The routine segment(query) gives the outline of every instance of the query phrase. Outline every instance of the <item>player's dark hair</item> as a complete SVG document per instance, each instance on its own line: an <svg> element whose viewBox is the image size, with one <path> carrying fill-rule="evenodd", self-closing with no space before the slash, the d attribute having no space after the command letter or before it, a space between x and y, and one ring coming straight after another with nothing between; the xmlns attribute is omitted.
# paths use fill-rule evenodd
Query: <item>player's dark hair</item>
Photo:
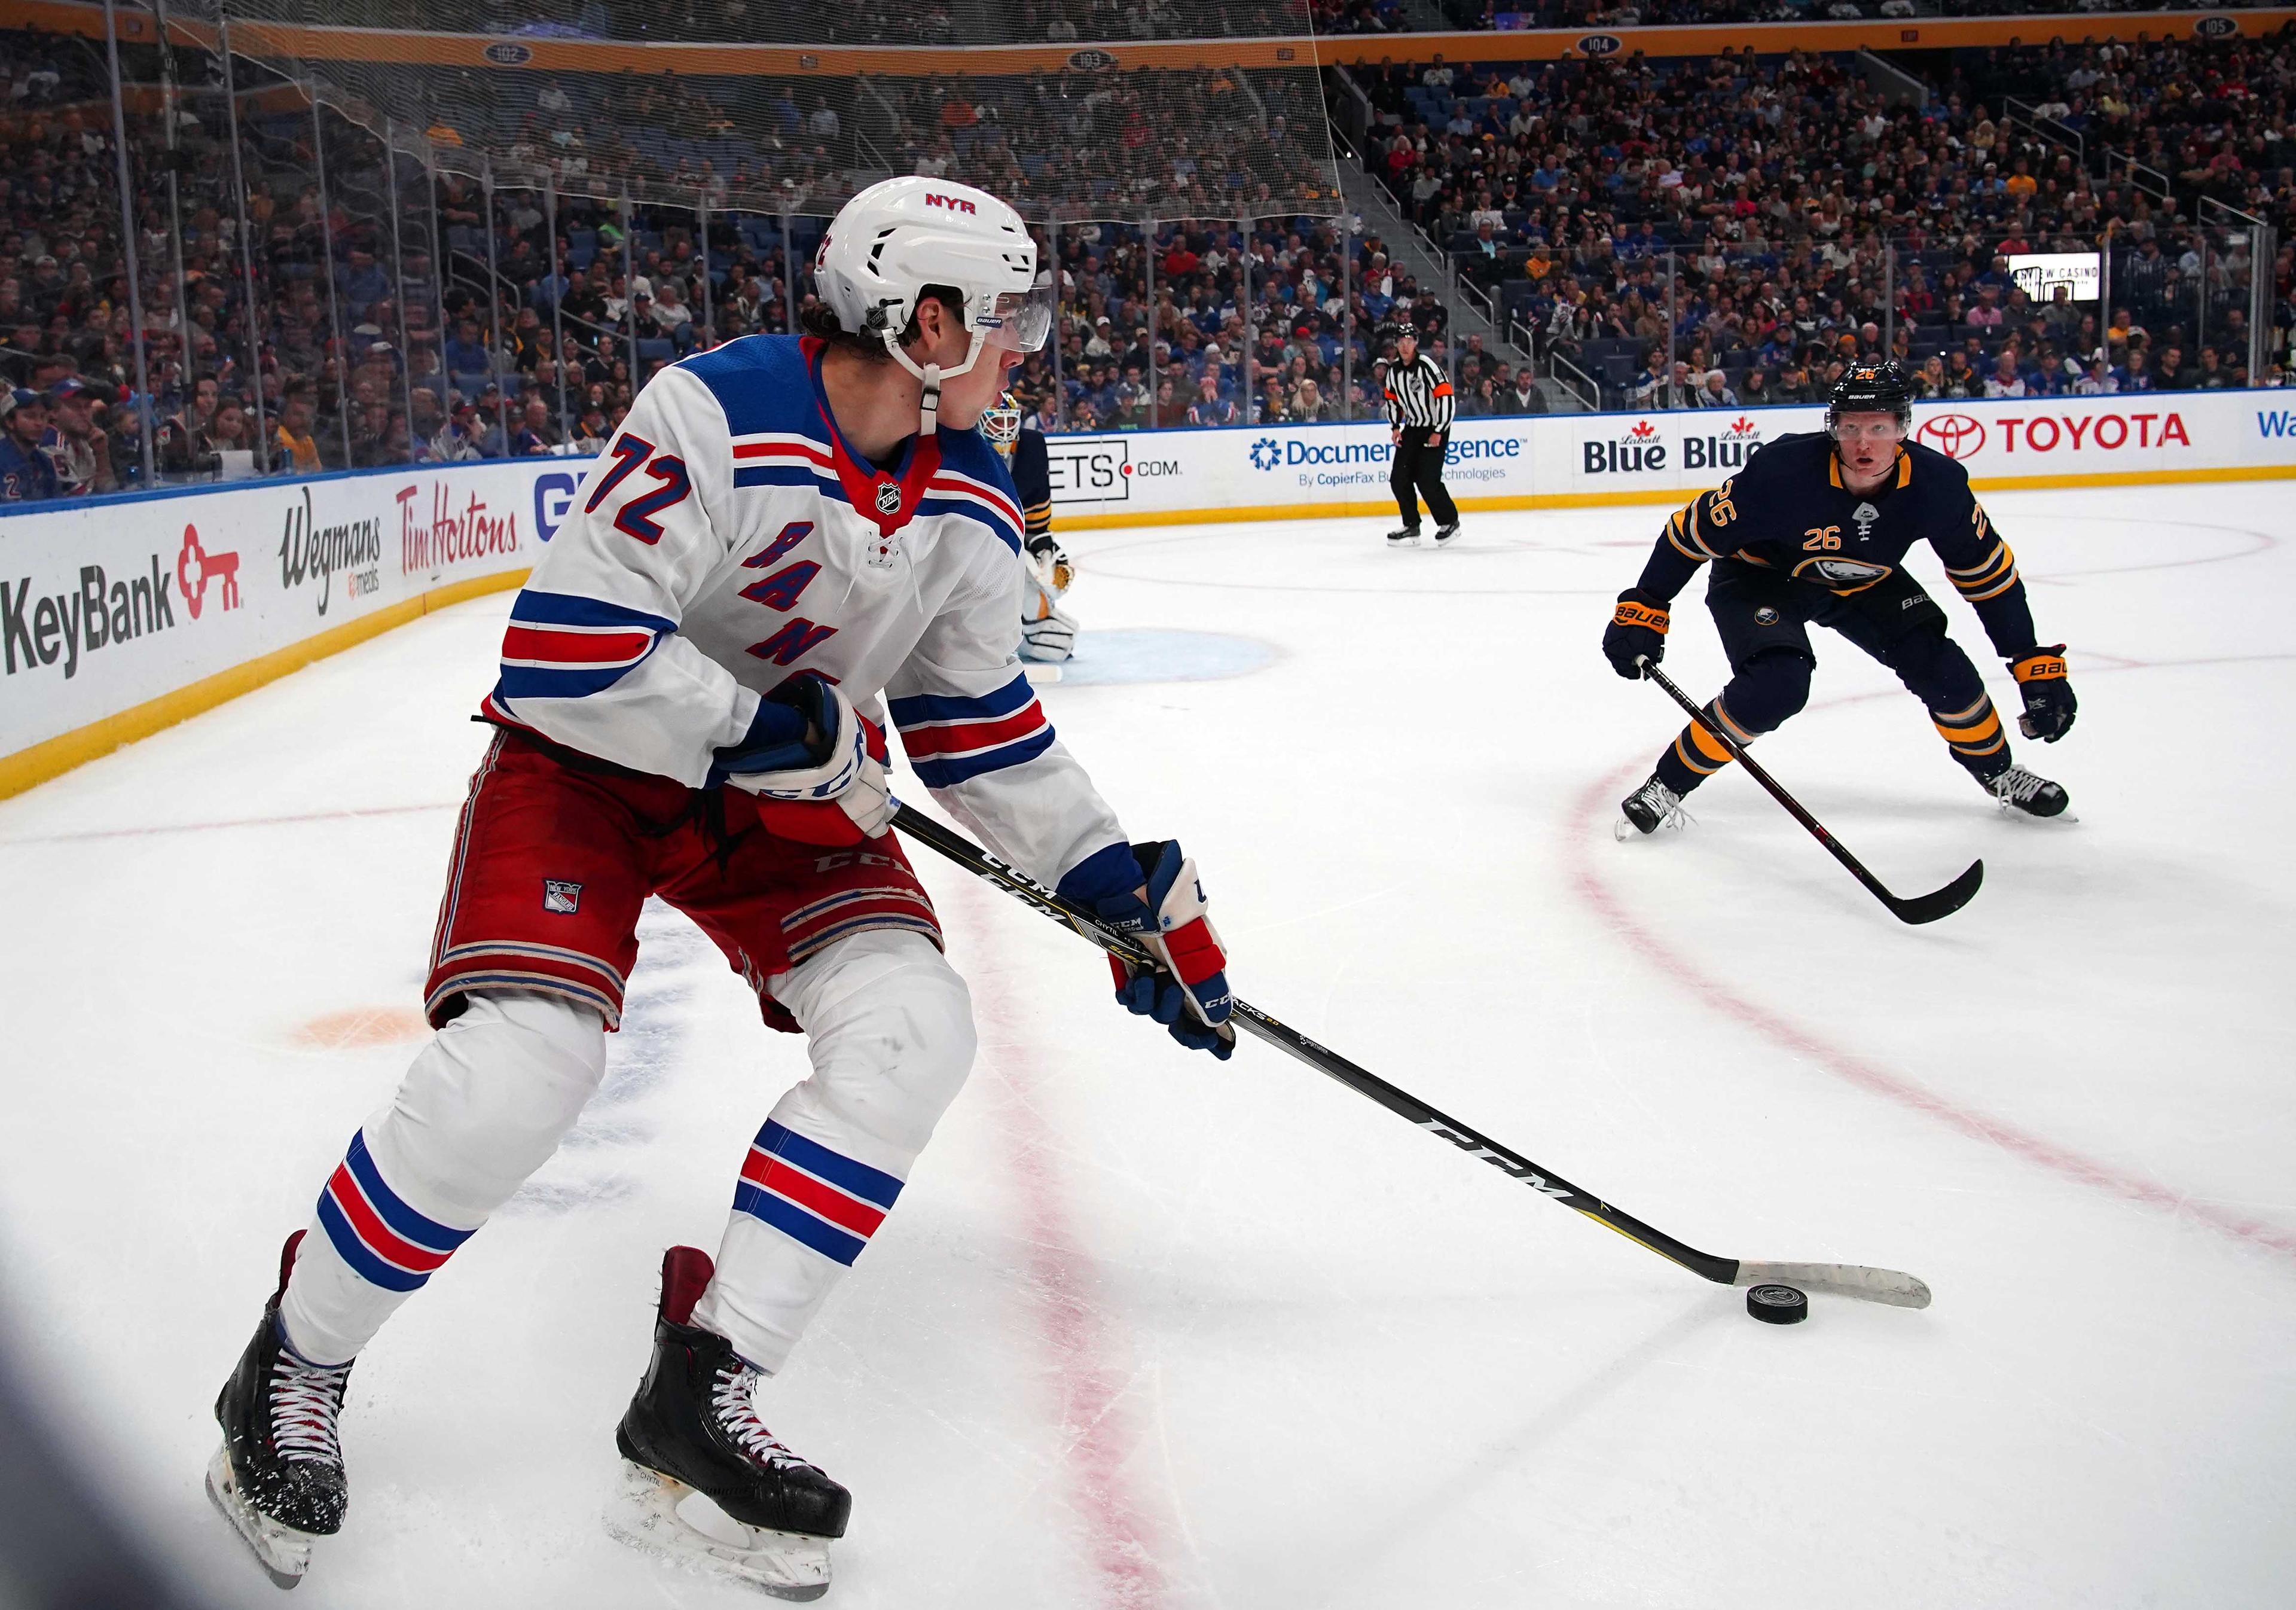
<svg viewBox="0 0 2296 1610"><path fill-rule="evenodd" d="M877 335L845 330L826 301L816 300L800 308L799 320L801 332L823 341L826 345L851 351L874 361L891 362L891 354ZM964 294L955 287L941 285L922 286L919 303L927 299L938 301L962 328L965 323ZM922 338L922 331L914 312L899 339L903 345Z"/></svg>

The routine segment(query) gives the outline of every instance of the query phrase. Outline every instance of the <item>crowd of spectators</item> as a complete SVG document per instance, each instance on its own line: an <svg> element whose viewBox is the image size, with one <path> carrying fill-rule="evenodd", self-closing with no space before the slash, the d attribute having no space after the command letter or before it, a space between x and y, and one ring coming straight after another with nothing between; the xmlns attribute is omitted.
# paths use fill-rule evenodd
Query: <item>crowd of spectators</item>
<svg viewBox="0 0 2296 1610"><path fill-rule="evenodd" d="M1928 17L2078 15L2132 12L2223 10L2265 4L2269 0L2234 0L2227 6L2201 0L1429 0L1434 14L1423 25L1464 30L1557 29L1587 31L1638 27L1742 24ZM1391 0L1313 0L1318 32L1351 33L1412 31L1415 23L1412 12Z"/></svg>
<svg viewBox="0 0 2296 1610"><path fill-rule="evenodd" d="M1738 407L1822 397L1837 365L1886 351L1906 358L1934 396L1988 396L2278 383L2287 361L2296 260L2249 261L2246 232L2197 213L2202 200L2296 228L2296 45L2289 38L1971 52L1934 66L1926 106L1890 99L1841 59L1806 53L1468 65L1391 62L1353 74L1379 112L1365 163L1539 356L1454 337L1451 312L1386 240L1332 217L1316 84L1304 72L1058 72L997 79L872 81L865 93L756 81L772 115L745 124L697 81L631 78L602 119L562 78L521 77L491 191L452 158L499 136L429 105L430 133L449 159L430 168L332 109L261 91L243 96L244 226L216 62L182 53L169 97L155 55L132 62L128 120L144 341L139 367L107 78L86 41L0 31L0 485L74 493L144 485L145 432L160 480L598 449L651 373L701 346L791 324L822 220L801 202L850 177L857 107L884 168L982 183L1042 218L1058 210L1059 342L1020 372L1024 401L1064 429L1106 430L1362 418L1378 410L1384 323L1408 318L1456 378L1463 415L1542 411L1546 366L1589 377L1605 406ZM2110 301L2039 297L2008 272L2017 253L2093 251L2109 239ZM592 165L643 160L695 201L620 211ZM2251 285L2262 276L2267 367L2251 374ZM726 206L739 185L790 196L791 217ZM669 129L745 148L664 146ZM548 167L551 193L518 182Z"/></svg>
<svg viewBox="0 0 2296 1610"><path fill-rule="evenodd" d="M2285 237L2296 217L2296 38L1986 51L1953 62L1920 106L1869 84L1849 58L1728 51L1701 60L1605 59L1493 66L1389 62L1355 74L1379 114L1364 156L1405 212L1547 353L1586 373L1609 406L1742 406L1822 396L1842 363L1888 352L1923 370L1939 394L1972 396L2279 382L2293 316L2291 254L2252 264L2252 234L2236 214L2200 215L2204 198L2241 209ZM2110 256L2110 304L2041 295L2012 278L2010 257L2100 251ZM2266 369L2251 377L2250 289L2259 273L2273 315ZM2118 150L2155 173L2077 160ZM2005 116L2010 94L2031 101L2023 121Z"/></svg>

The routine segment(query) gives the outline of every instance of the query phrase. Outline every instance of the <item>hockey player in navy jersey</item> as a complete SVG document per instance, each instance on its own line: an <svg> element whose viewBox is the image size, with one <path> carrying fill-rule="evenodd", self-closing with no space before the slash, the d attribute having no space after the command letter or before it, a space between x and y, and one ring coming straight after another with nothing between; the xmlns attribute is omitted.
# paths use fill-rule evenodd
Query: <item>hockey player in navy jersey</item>
<svg viewBox="0 0 2296 1610"><path fill-rule="evenodd" d="M348 1503L338 1420L351 1366L390 1316L549 1157L599 1085L649 895L677 906L718 944L774 1028L805 1034L813 1072L774 1105L741 1168L718 1256L675 1246L665 1256L653 1351L615 1439L624 1462L617 1535L719 1566L786 1598L821 1593L851 1505L846 1491L771 1433L755 1388L783 1366L826 1295L865 1248L972 1064L975 1040L966 986L943 957L934 909L892 835L884 728L896 727L919 783L1001 856L1149 943L1167 965L1118 978L1118 999L1191 1047L1226 1055L1225 961L1193 866L1173 842L1134 844L1049 725L1020 667L1013 580L1024 517L1000 459L973 427L1020 356L1045 341L1053 309L1020 216L985 191L907 177L876 185L846 203L821 244L806 337L750 336L672 366L647 385L514 604L483 719L494 727L457 827L425 994L435 1036L322 1184L313 1220L284 1246L280 1286L216 1405L224 1434L209 1491L277 1581L291 1586ZM693 1532L676 1507L698 1491L735 1526L740 1544Z"/></svg>
<svg viewBox="0 0 2296 1610"><path fill-rule="evenodd" d="M1074 579L1074 566L1053 533L1049 451L1045 434L1008 392L984 414L980 429L1007 463L1023 511L1024 534L1020 594L1022 659L1038 662L1059 662L1072 656L1078 623L1061 608L1061 602Z"/></svg>
<svg viewBox="0 0 2296 1610"><path fill-rule="evenodd" d="M1887 666L1925 706L1954 759L2005 808L2048 817L2067 809L2066 791L2013 762L2002 724L1968 656L1948 637L1945 613L1903 565L1913 545L1929 542L2020 685L2024 735L2054 743L2072 727L2077 706L2067 679L2062 645L2040 646L2013 554L1969 489L1967 472L1951 458L1906 439L1912 389L1900 365L1890 362L1856 365L1835 383L1825 432L1785 436L1759 448L1737 476L1694 499L1669 521L1636 586L1620 595L1603 648L1619 675L1636 679L1662 658L1670 603L1702 563L1713 566L1707 595L1734 676L1704 711L1708 719L1742 744L1778 727L1805 705L1815 661L1808 627L1827 626ZM1680 817L1680 801L1731 758L1711 734L1692 722L1660 757L1652 776L1621 804L1627 822L1644 834Z"/></svg>

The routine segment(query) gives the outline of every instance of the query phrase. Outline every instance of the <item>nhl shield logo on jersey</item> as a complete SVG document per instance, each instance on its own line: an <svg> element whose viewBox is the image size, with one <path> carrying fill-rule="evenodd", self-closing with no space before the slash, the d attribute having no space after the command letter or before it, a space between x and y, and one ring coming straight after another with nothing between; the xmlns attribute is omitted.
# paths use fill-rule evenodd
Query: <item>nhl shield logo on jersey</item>
<svg viewBox="0 0 2296 1610"><path fill-rule="evenodd" d="M1872 526L1880 519L1880 511L1871 501L1861 501L1852 513L1852 517L1857 526L1857 537L1862 539L1871 537Z"/></svg>
<svg viewBox="0 0 2296 1610"><path fill-rule="evenodd" d="M901 501L901 489L898 484L890 481L880 481L875 488L874 499L876 509L882 513L891 514L898 512Z"/></svg>
<svg viewBox="0 0 2296 1610"><path fill-rule="evenodd" d="M545 912L567 915L577 915L583 886L580 883L545 878L543 907Z"/></svg>

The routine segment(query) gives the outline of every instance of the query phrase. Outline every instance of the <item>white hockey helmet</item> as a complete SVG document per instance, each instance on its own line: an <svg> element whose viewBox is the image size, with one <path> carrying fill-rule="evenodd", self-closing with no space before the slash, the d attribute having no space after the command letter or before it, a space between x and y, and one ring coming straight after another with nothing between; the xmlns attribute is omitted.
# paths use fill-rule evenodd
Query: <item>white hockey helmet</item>
<svg viewBox="0 0 2296 1610"><path fill-rule="evenodd" d="M857 193L839 210L820 243L814 271L818 292L846 332L882 340L893 359L923 382L920 431L935 431L941 381L970 371L988 346L1029 352L1041 349L1051 328L1054 309L1050 282L1038 275L1036 246L1017 210L983 190L939 179L913 176L886 179ZM952 367L918 364L902 349L900 340L928 285L949 286L961 293L970 342L964 362Z"/></svg>

